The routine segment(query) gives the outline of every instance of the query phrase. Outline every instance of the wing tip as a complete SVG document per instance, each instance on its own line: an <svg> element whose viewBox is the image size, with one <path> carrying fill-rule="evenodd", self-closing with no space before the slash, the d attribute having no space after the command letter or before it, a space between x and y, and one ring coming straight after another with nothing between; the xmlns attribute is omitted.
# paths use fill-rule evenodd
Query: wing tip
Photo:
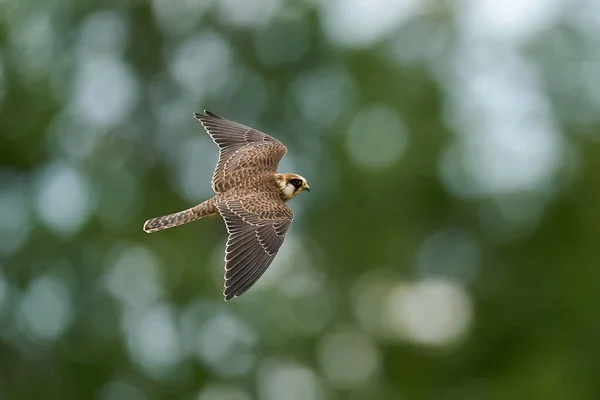
<svg viewBox="0 0 600 400"><path fill-rule="evenodd" d="M226 288L223 293L225 303L226 302L228 302L236 298L237 296L237 294L230 292L228 293Z"/></svg>
<svg viewBox="0 0 600 400"><path fill-rule="evenodd" d="M208 110L203 110L203 113L195 112L193 114L194 118L200 120L203 118L210 117L221 119L223 118L214 113Z"/></svg>

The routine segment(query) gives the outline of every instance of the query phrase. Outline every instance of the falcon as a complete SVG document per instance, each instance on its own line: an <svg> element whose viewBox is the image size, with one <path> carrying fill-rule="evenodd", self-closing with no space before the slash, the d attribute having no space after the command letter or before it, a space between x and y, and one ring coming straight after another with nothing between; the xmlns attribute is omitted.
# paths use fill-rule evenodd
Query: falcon
<svg viewBox="0 0 600 400"><path fill-rule="evenodd" d="M215 193L213 197L189 209L168 215L147 220L142 228L145 232L150 233L185 224L202 218L220 215L224 220L228 234L225 253L225 284L224 295L226 302L243 294L262 276L277 254L286 236L294 217L294 213L285 203L302 192L311 190L305 178L297 174L277 172L279 162L287 152L286 146L276 139L260 131L226 119L206 110L203 113L194 113L194 117L200 122L219 149L218 161L212 177L212 188Z"/></svg>

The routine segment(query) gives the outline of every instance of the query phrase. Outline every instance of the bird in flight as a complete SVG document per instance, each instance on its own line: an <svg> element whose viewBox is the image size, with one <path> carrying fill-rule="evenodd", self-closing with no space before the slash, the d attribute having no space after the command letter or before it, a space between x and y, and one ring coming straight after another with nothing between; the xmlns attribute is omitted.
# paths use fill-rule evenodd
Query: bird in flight
<svg viewBox="0 0 600 400"><path fill-rule="evenodd" d="M257 130L226 119L205 110L204 113L194 113L194 117L199 121L219 148L219 158L212 177L212 186L215 196L189 209L168 215L147 220L143 227L144 232L151 233L194 221L201 218L220 215L224 220L228 234L225 253L225 284L224 295L226 301L241 295L249 289L262 275L274 259L284 240L295 214L285 203L302 192L311 190L305 178L297 174L277 172L279 162L287 152L286 146L274 138Z"/></svg>

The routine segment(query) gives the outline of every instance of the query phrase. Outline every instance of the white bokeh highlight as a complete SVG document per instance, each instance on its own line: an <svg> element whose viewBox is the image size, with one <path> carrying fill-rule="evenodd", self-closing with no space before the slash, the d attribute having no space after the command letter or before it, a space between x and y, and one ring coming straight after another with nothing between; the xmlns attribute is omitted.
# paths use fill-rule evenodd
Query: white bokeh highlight
<svg viewBox="0 0 600 400"><path fill-rule="evenodd" d="M41 276L30 282L18 308L18 326L21 332L29 339L33 341L53 341L58 339L68 327L74 312L71 301L71 296L69 288L62 280L52 276Z"/></svg>
<svg viewBox="0 0 600 400"><path fill-rule="evenodd" d="M425 280L412 284L399 284L389 295L386 308L387 312L387 322L391 331L396 333L399 338L417 344L436 347L448 346L457 342L466 334L471 322L473 312L470 297L461 287L451 282L440 280Z"/></svg>
<svg viewBox="0 0 600 400"><path fill-rule="evenodd" d="M151 250L141 246L127 246L113 252L108 258L108 269L103 279L104 288L126 308L141 312L153 305L162 297L163 289L161 285L160 275L161 262Z"/></svg>
<svg viewBox="0 0 600 400"><path fill-rule="evenodd" d="M348 108L352 106L357 96L357 89L354 79L348 71L340 66L323 67L299 74L292 83L291 89L291 93L304 117L310 121L325 125L335 122Z"/></svg>
<svg viewBox="0 0 600 400"><path fill-rule="evenodd" d="M54 139L54 143L60 155L66 159L77 161L85 159L93 155L98 148L106 134L106 130L102 127L91 125L85 120L85 116L76 116L75 119L70 111L64 110L55 116L49 126L47 135Z"/></svg>
<svg viewBox="0 0 600 400"><path fill-rule="evenodd" d="M530 39L552 25L564 6L564 2L560 0L462 0L451 3L457 8L456 13L461 22L458 26L470 36L479 40L483 38L513 42L518 43Z"/></svg>
<svg viewBox="0 0 600 400"><path fill-rule="evenodd" d="M170 72L172 76L182 89L198 99L202 98L208 94L221 90L226 84L232 80L233 66L233 51L226 39L216 33L210 31L190 36L177 46L172 55L168 59Z"/></svg>
<svg viewBox="0 0 600 400"><path fill-rule="evenodd" d="M243 375L249 372L250 368L254 366L255 360L253 348L257 340L256 334L251 327L234 315L226 312L216 314L201 325L197 332L196 343L196 353L199 359L220 375L227 377Z"/></svg>
<svg viewBox="0 0 600 400"><path fill-rule="evenodd" d="M217 148L207 135L196 136L183 139L178 145L175 160L177 177L176 175L177 188L180 193L185 199L191 203L198 203L214 195L212 188L211 182L213 171L217 162L218 152Z"/></svg>
<svg viewBox="0 0 600 400"><path fill-rule="evenodd" d="M109 55L88 56L81 60L74 82L73 99L70 109L73 116L84 120L90 125L105 129L109 129L124 122L129 116L139 100L139 89L136 77L130 66L120 59Z"/></svg>
<svg viewBox="0 0 600 400"><path fill-rule="evenodd" d="M440 174L446 186L454 195L470 199L500 195L517 191L540 191L547 190L562 165L564 146L564 138L552 116L552 109L542 88L537 69L516 52L508 47L491 48L487 47L470 48L465 44L463 50L454 56L454 77L450 82L450 96L448 102L448 122L457 134L456 140L446 151L440 161Z"/></svg>
<svg viewBox="0 0 600 400"><path fill-rule="evenodd" d="M154 306L140 313L133 310L124 313L122 321L127 344L131 358L135 361L151 376L158 379L168 375L171 370L181 361L182 354L176 322L175 310L169 304L159 303Z"/></svg>
<svg viewBox="0 0 600 400"><path fill-rule="evenodd" d="M385 305L387 304L389 294L396 288L397 282L395 275L386 271L390 271L392 268L379 267L370 269L357 279L352 289L351 296L354 314L361 328L367 333L378 338L395 339L396 335L389 332L387 321L388 317Z"/></svg>
<svg viewBox="0 0 600 400"><path fill-rule="evenodd" d="M66 164L56 163L46 167L38 177L37 184L36 208L39 217L44 224L58 234L69 235L76 233L87 221L94 206L93 201L92 186L87 177L78 170Z"/></svg>
<svg viewBox="0 0 600 400"><path fill-rule="evenodd" d="M121 55L127 47L129 38L129 22L126 16L123 12L115 10L105 10L92 13L82 22L77 39L77 46L76 53L78 58L83 61L86 58L101 55L113 56L114 55Z"/></svg>
<svg viewBox="0 0 600 400"><path fill-rule="evenodd" d="M265 25L275 16L282 3L282 0L257 0L253 1L239 0L219 0L215 2L218 12L218 16L220 20L229 25L242 28L254 28Z"/></svg>
<svg viewBox="0 0 600 400"><path fill-rule="evenodd" d="M369 46L392 35L402 24L419 14L428 8L431 2L427 0L396 0L391 2L386 0L324 0L319 2L322 8L322 23L324 32L333 43L347 47L360 48Z"/></svg>
<svg viewBox="0 0 600 400"><path fill-rule="evenodd" d="M332 385L339 388L346 389L355 389L366 385L373 381L381 367L381 359L379 350L376 344L372 338L362 333L348 330L334 333L324 337L319 346L319 361L322 369Z"/></svg>
<svg viewBox="0 0 600 400"><path fill-rule="evenodd" d="M262 400L278 400L282 399L291 400L323 400L325 397L323 386L314 371L307 367L290 361L280 361L268 360L261 365L258 375L258 386L259 398Z"/></svg>

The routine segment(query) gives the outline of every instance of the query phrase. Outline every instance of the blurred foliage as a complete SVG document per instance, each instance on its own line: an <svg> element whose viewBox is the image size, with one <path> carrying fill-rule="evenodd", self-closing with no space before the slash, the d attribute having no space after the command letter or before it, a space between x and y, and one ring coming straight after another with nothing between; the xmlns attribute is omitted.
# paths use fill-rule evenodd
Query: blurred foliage
<svg viewBox="0 0 600 400"><path fill-rule="evenodd" d="M432 1L338 0L35 1L3 0L0 11L0 399L269 399L600 399L599 288L600 187L596 174L600 169L600 4L595 0L506 2L498 0ZM245 296L225 304L222 297L225 228L216 218L148 236L140 230L145 219L187 208L211 196L210 179L218 151L191 114L204 108L282 139L290 149L279 170L305 175L313 190L289 203L297 214L288 239L269 271Z"/></svg>

